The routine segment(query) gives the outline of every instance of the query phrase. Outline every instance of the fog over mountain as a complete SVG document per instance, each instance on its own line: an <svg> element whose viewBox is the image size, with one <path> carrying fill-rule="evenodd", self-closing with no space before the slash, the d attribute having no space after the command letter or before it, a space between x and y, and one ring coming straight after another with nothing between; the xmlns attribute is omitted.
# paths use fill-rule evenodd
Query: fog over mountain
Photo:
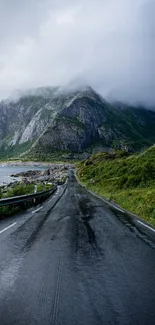
<svg viewBox="0 0 155 325"><path fill-rule="evenodd" d="M17 0L0 0L0 98L8 97L14 90L43 86L72 85L89 84L108 99L125 101L135 103L142 103L149 106L155 106L155 78L154 74L155 68L155 22L154 18L155 6L154 0L59 0L29 0L25 1Z"/></svg>

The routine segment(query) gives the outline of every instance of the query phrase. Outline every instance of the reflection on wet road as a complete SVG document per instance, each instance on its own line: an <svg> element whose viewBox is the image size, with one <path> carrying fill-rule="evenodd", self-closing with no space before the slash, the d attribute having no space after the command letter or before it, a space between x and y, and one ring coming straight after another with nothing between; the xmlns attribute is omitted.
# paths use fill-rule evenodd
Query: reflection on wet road
<svg viewBox="0 0 155 325"><path fill-rule="evenodd" d="M73 175L70 175L69 182L54 205L52 200L40 210L30 213L29 218L25 219L23 223L18 226L18 218L16 227L10 228L0 235L0 324L5 325L19 324L58 325L75 325L125 324L154 325L155 316L155 240L148 230L137 225L131 217L107 205L104 201L92 195L77 183Z"/></svg>

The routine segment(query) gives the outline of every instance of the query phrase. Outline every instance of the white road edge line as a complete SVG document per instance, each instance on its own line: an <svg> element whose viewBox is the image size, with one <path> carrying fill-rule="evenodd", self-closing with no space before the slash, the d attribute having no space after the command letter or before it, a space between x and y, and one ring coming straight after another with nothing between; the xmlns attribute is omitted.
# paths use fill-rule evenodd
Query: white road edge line
<svg viewBox="0 0 155 325"><path fill-rule="evenodd" d="M0 231L0 234L4 233L5 231L17 224L17 222L14 222L14 223Z"/></svg>
<svg viewBox="0 0 155 325"><path fill-rule="evenodd" d="M124 212L127 213L125 212L132 214L128 211L125 211L124 209L124 211L117 206L115 205L111 202L109 202L105 199L101 197L95 193L88 189L80 183L78 179L77 180L77 176L76 178L78 183L83 187L90 193L96 197L100 199L109 205L120 211L124 213ZM155 231L155 229L151 228L153 227L150 227L139 220L136 221L145 227L153 231L154 233ZM137 219L137 216L136 215L132 215L135 216Z"/></svg>
<svg viewBox="0 0 155 325"><path fill-rule="evenodd" d="M146 227L154 232L155 232L155 230L142 222L138 220L138 224L139 223Z"/></svg>
<svg viewBox="0 0 155 325"><path fill-rule="evenodd" d="M85 189L94 196L98 198L104 202L105 203L114 208L123 213L126 212L124 210L120 208L116 205L109 201L103 198L95 193L88 189ZM82 186L79 182L78 183Z"/></svg>
<svg viewBox="0 0 155 325"><path fill-rule="evenodd" d="M33 214L39 211L44 207L42 205L41 207L37 209L32 212Z"/></svg>
<svg viewBox="0 0 155 325"><path fill-rule="evenodd" d="M123 213L125 212L121 209L117 207L115 207L117 210Z"/></svg>

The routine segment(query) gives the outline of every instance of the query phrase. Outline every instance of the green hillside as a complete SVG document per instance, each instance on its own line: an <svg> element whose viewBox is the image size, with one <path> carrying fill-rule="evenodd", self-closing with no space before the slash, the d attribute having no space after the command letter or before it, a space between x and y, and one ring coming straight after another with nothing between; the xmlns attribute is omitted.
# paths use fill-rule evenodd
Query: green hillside
<svg viewBox="0 0 155 325"><path fill-rule="evenodd" d="M86 161L80 163L78 167L78 176L81 182L83 182L89 188L100 195L105 197L108 199L113 201L128 210L136 214L148 222L155 226L155 146L153 146L142 153L135 155L128 155L126 152L120 151L115 152L115 154L101 153L92 156Z"/></svg>

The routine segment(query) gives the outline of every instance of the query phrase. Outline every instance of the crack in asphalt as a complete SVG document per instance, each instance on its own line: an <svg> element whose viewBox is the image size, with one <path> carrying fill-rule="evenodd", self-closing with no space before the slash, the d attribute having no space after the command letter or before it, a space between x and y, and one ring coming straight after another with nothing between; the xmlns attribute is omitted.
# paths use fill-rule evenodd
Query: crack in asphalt
<svg viewBox="0 0 155 325"><path fill-rule="evenodd" d="M101 249L99 246L97 242L97 238L96 237L95 232L90 224L90 222L94 217L94 208L98 207L96 206L91 205L91 203L89 199L80 199L78 203L79 203L79 208L81 212L80 216L80 220L82 221L86 228L88 237L88 241L90 245L91 245L94 250L96 250L101 253Z"/></svg>

